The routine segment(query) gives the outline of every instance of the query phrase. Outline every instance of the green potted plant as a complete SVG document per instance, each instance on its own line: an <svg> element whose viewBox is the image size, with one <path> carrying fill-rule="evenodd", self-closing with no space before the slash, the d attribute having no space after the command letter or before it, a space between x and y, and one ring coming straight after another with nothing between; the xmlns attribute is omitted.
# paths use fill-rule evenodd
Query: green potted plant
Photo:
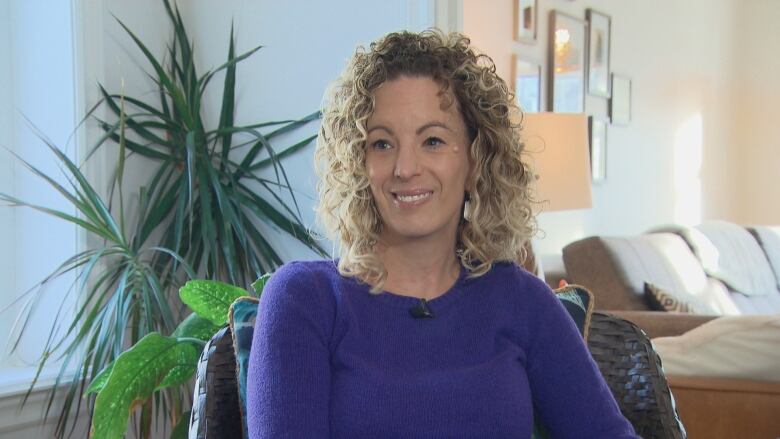
<svg viewBox="0 0 780 439"><path fill-rule="evenodd" d="M156 332L149 333L102 370L89 386L87 393L97 393L91 428L93 437L112 439L121 439L126 431L129 417L138 402L149 400L165 389L189 382L196 372L200 352L205 344L222 326L227 325L230 306L237 299L244 296L259 296L269 275L266 274L251 285L256 294L235 286L217 281L203 280L190 280L180 290L180 298L193 311L168 337ZM171 438L185 438L189 419L189 412L184 412L179 415L171 434Z"/></svg>
<svg viewBox="0 0 780 439"><path fill-rule="evenodd" d="M70 416L74 406L80 409L87 384L93 383L85 407L91 412L103 378L107 389L113 363L128 348L156 334L173 334L177 351L190 360L215 322L184 315L185 311L175 292L185 281L196 276L244 286L280 265L283 261L257 224L264 223L298 240L319 254L327 254L302 224L295 196L280 160L312 143L313 135L276 153L272 145L280 135L297 129L320 117L317 112L300 119L236 126L234 121L236 65L259 50L260 46L236 56L232 28L226 63L199 76L195 70L194 51L177 8L162 0L175 32L164 62L160 62L136 36L118 19L153 69L153 77L159 88L157 104L101 89L102 101L117 121L96 119L105 132L87 156L99 148L118 147L118 158L110 196L104 197L85 177L79 167L50 142L46 143L62 163L69 185L61 185L32 166L27 166L63 195L79 213L73 215L28 203L6 194L0 194L0 201L30 207L70 222L98 239L101 243L66 260L42 284L66 272L78 272L76 291L82 300L63 336L49 339L39 365L39 372L55 353L62 355L61 375L51 393L49 407L59 391L67 392L56 427L57 438L65 435L74 424ZM184 384L191 374L183 368L155 386L160 389L149 398L134 399L130 407L141 406L136 421L141 437L150 437L154 419L175 425L188 407L191 389ZM220 118L216 127L205 127L202 116L203 94L218 72L224 72ZM131 153L142 157L155 168L152 177L133 194L125 194L125 159ZM125 212L125 196L138 197L138 208L132 212ZM257 175L263 168L274 168L276 179L268 179ZM75 367L77 372L61 391L66 370Z"/></svg>

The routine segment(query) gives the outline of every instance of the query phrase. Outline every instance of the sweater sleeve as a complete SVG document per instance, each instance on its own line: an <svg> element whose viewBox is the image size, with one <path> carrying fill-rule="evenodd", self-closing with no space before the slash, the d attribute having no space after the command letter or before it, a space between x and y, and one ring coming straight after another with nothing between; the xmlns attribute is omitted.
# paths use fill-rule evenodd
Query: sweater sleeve
<svg viewBox="0 0 780 439"><path fill-rule="evenodd" d="M329 436L330 363L329 342L335 311L335 301L318 285L317 280L304 263L292 263L282 267L272 276L261 295L249 362L247 392L247 417L248 435L250 439L273 438L308 438Z"/></svg>
<svg viewBox="0 0 780 439"><path fill-rule="evenodd" d="M631 425L622 414L575 324L563 306L550 289L540 281L528 283L535 308L529 312L530 343L527 360L527 372L535 409L545 427L553 438L617 438L638 438Z"/></svg>

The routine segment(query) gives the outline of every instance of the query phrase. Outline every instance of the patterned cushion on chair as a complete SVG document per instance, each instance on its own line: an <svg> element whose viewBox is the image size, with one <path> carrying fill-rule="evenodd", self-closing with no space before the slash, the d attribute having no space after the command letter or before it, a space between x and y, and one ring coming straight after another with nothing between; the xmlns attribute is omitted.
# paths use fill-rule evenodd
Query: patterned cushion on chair
<svg viewBox="0 0 780 439"><path fill-rule="evenodd" d="M246 404L247 372L254 327L256 319L259 301L257 297L240 297L231 305L229 315L229 322L233 337L233 345L235 353L237 381L238 385L241 415L243 426L244 437L247 437L246 418Z"/></svg>
<svg viewBox="0 0 780 439"><path fill-rule="evenodd" d="M594 306L593 295L589 290L579 285L570 284L555 290L556 295L569 313L586 341L588 337L590 321Z"/></svg>

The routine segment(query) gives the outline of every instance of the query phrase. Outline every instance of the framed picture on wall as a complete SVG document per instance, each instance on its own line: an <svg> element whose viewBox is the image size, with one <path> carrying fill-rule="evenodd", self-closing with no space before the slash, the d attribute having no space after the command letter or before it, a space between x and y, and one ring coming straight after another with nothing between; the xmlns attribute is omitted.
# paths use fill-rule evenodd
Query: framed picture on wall
<svg viewBox="0 0 780 439"><path fill-rule="evenodd" d="M620 75L612 74L612 79L611 84L612 90L611 97L609 101L609 111L611 123L617 125L628 125L631 120L631 79Z"/></svg>
<svg viewBox="0 0 780 439"><path fill-rule="evenodd" d="M591 171L591 177L593 182L601 182L606 179L607 151L607 120L591 116L589 116L590 157Z"/></svg>
<svg viewBox="0 0 780 439"><path fill-rule="evenodd" d="M536 41L537 29L537 0L515 0L515 40L522 42L527 42L532 43Z"/></svg>
<svg viewBox="0 0 780 439"><path fill-rule="evenodd" d="M585 91L585 44L586 22L570 15L553 10L550 15L550 32L548 98L548 104L551 111L565 113L584 113Z"/></svg>
<svg viewBox="0 0 780 439"><path fill-rule="evenodd" d="M586 14L588 25L588 92L593 95L610 98L610 50L611 28L611 18L604 14L591 9L587 9Z"/></svg>
<svg viewBox="0 0 780 439"><path fill-rule="evenodd" d="M541 65L537 63L523 59L517 55L514 55L514 59L513 86L517 102L523 112L537 112L541 111Z"/></svg>

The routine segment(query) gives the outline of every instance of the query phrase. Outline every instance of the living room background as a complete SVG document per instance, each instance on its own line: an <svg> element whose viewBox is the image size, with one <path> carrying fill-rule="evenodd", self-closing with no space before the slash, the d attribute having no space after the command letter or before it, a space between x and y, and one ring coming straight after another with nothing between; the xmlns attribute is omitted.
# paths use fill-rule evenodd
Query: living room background
<svg viewBox="0 0 780 439"><path fill-rule="evenodd" d="M229 25L235 24L238 53L262 43L266 47L238 67L237 122L300 118L319 107L326 86L340 73L357 44L367 44L384 33L403 28L419 30L435 23L435 6L449 3L461 8L463 31L494 60L503 77L510 81L512 52L522 51L540 63L546 76L548 14L552 8L583 18L587 7L612 17L611 70L632 79L632 120L629 125L608 127L607 180L594 186L592 209L541 214L539 225L546 235L536 242L539 254L556 256L565 244L588 235L635 234L662 223L695 223L709 219L723 219L741 223L780 223L780 204L775 202L776 178L780 163L780 126L774 106L780 99L780 3L774 0L662 0L651 2L627 2L619 0L539 0L539 32L535 45L512 42L513 0L412 0L378 1L341 0L332 2L288 1L227 1L189 0L177 2L196 48L199 73L224 61ZM137 66L146 66L127 35L115 25L114 15L128 25L157 55L162 53L172 31L159 0L73 0L63 37L51 37L63 44L58 53L73 65L47 73L65 83L50 83L67 95L59 113L68 121L54 133L36 114L25 113L56 142L64 142L70 129L98 99L97 82L135 96L154 93L154 84ZM0 271L3 279L22 267L37 269L18 279L11 293L0 293L0 307L53 268L59 260L53 254L50 267L40 263L39 255L52 253L52 242L32 242L30 212L2 210L0 214ZM304 224L315 226L312 208L315 195L311 147L285 160L286 171L298 190ZM12 114L11 109L1 108L0 127L14 126L15 139L0 129L0 144L25 141L16 148L26 159L33 149L45 150ZM107 187L113 157L97 156L86 169L100 187ZM316 256L300 244L280 237L281 255L288 260ZM4 156L0 163L0 183L23 188L20 166L13 170ZM587 95L586 111L606 116L606 100ZM148 177L142 162L132 160L127 177L141 183ZM219 96L210 95L205 119L218 119ZM16 72L17 78L2 64L0 80L19 84L25 72ZM87 127L82 146L91 144L100 132ZM25 2L0 2L6 12ZM54 236L67 236L72 248L76 232L65 231ZM317 132L314 123L296 136ZM0 57L11 50L8 45L0 45ZM35 50L14 42L14 50ZM6 88L0 87L0 99L6 98ZM0 17L15 19L20 16L6 13ZM3 422L15 415L2 413Z"/></svg>
<svg viewBox="0 0 780 439"><path fill-rule="evenodd" d="M779 161L780 129L772 108L780 95L780 57L772 54L780 51L780 5L770 0L730 1L690 1L628 2L617 0L572 1L538 0L538 36L535 45L512 41L514 1L495 1L490 9L479 0L463 0L464 31L493 58L502 77L511 80L513 52L542 65L542 103L546 96L549 14L553 9L584 19L587 7L611 16L611 71L632 79L632 120L628 126L609 125L607 137L607 181L593 185L593 207L586 210L544 213L540 217L540 226L547 234L536 242L540 254L557 254L565 244L589 235L637 234L659 224L672 223L693 225L707 219L722 219L745 224L773 224L780 221L780 206L772 202ZM586 94L586 113L607 117L607 99Z"/></svg>
<svg viewBox="0 0 780 439"><path fill-rule="evenodd" d="M780 58L770 55L780 51L780 28L772 24L780 20L780 6L771 0L667 1L634 4L615 0L570 1L539 0L539 33L535 45L512 42L512 0L462 0L462 27L479 48L493 57L502 76L511 80L511 54L521 51L541 63L546 76L548 14L552 8L582 18L587 7L612 16L611 70L632 79L632 122L627 126L608 127L607 180L593 186L593 207L588 210L542 213L539 227L546 233L535 243L541 255L557 255L565 244L587 235L637 233L662 223L694 224L706 219L722 219L743 223L775 223L780 220L780 205L764 202L772 198L773 178L780 162L776 149L780 138L780 125L772 121L772 105L780 96ZM267 46L238 71L243 94L238 102L237 114L261 119L302 116L319 105L326 85L339 73L356 43L366 44L392 28L424 27L427 20L433 23L433 1L408 0L396 2L379 2L369 10L342 2L329 7L303 2L229 2L218 5L205 1L189 1L180 6L193 38L199 44L201 69L218 61L226 43L211 36L234 21L239 37L239 49L258 43ZM315 225L311 208L315 192L310 149L289 159L287 168L302 194L304 219ZM124 79L127 90L148 90L149 82L126 62L105 62L107 84ZM161 40L167 33L163 19L143 14L138 20L141 36ZM106 1L107 8L132 25L137 11L157 8L155 1L143 8ZM607 100L587 95L586 112L607 116ZM311 257L310 253L295 242L289 245L289 257ZM115 34L111 43L126 44L127 37ZM106 56L114 51L109 43L103 49Z"/></svg>

